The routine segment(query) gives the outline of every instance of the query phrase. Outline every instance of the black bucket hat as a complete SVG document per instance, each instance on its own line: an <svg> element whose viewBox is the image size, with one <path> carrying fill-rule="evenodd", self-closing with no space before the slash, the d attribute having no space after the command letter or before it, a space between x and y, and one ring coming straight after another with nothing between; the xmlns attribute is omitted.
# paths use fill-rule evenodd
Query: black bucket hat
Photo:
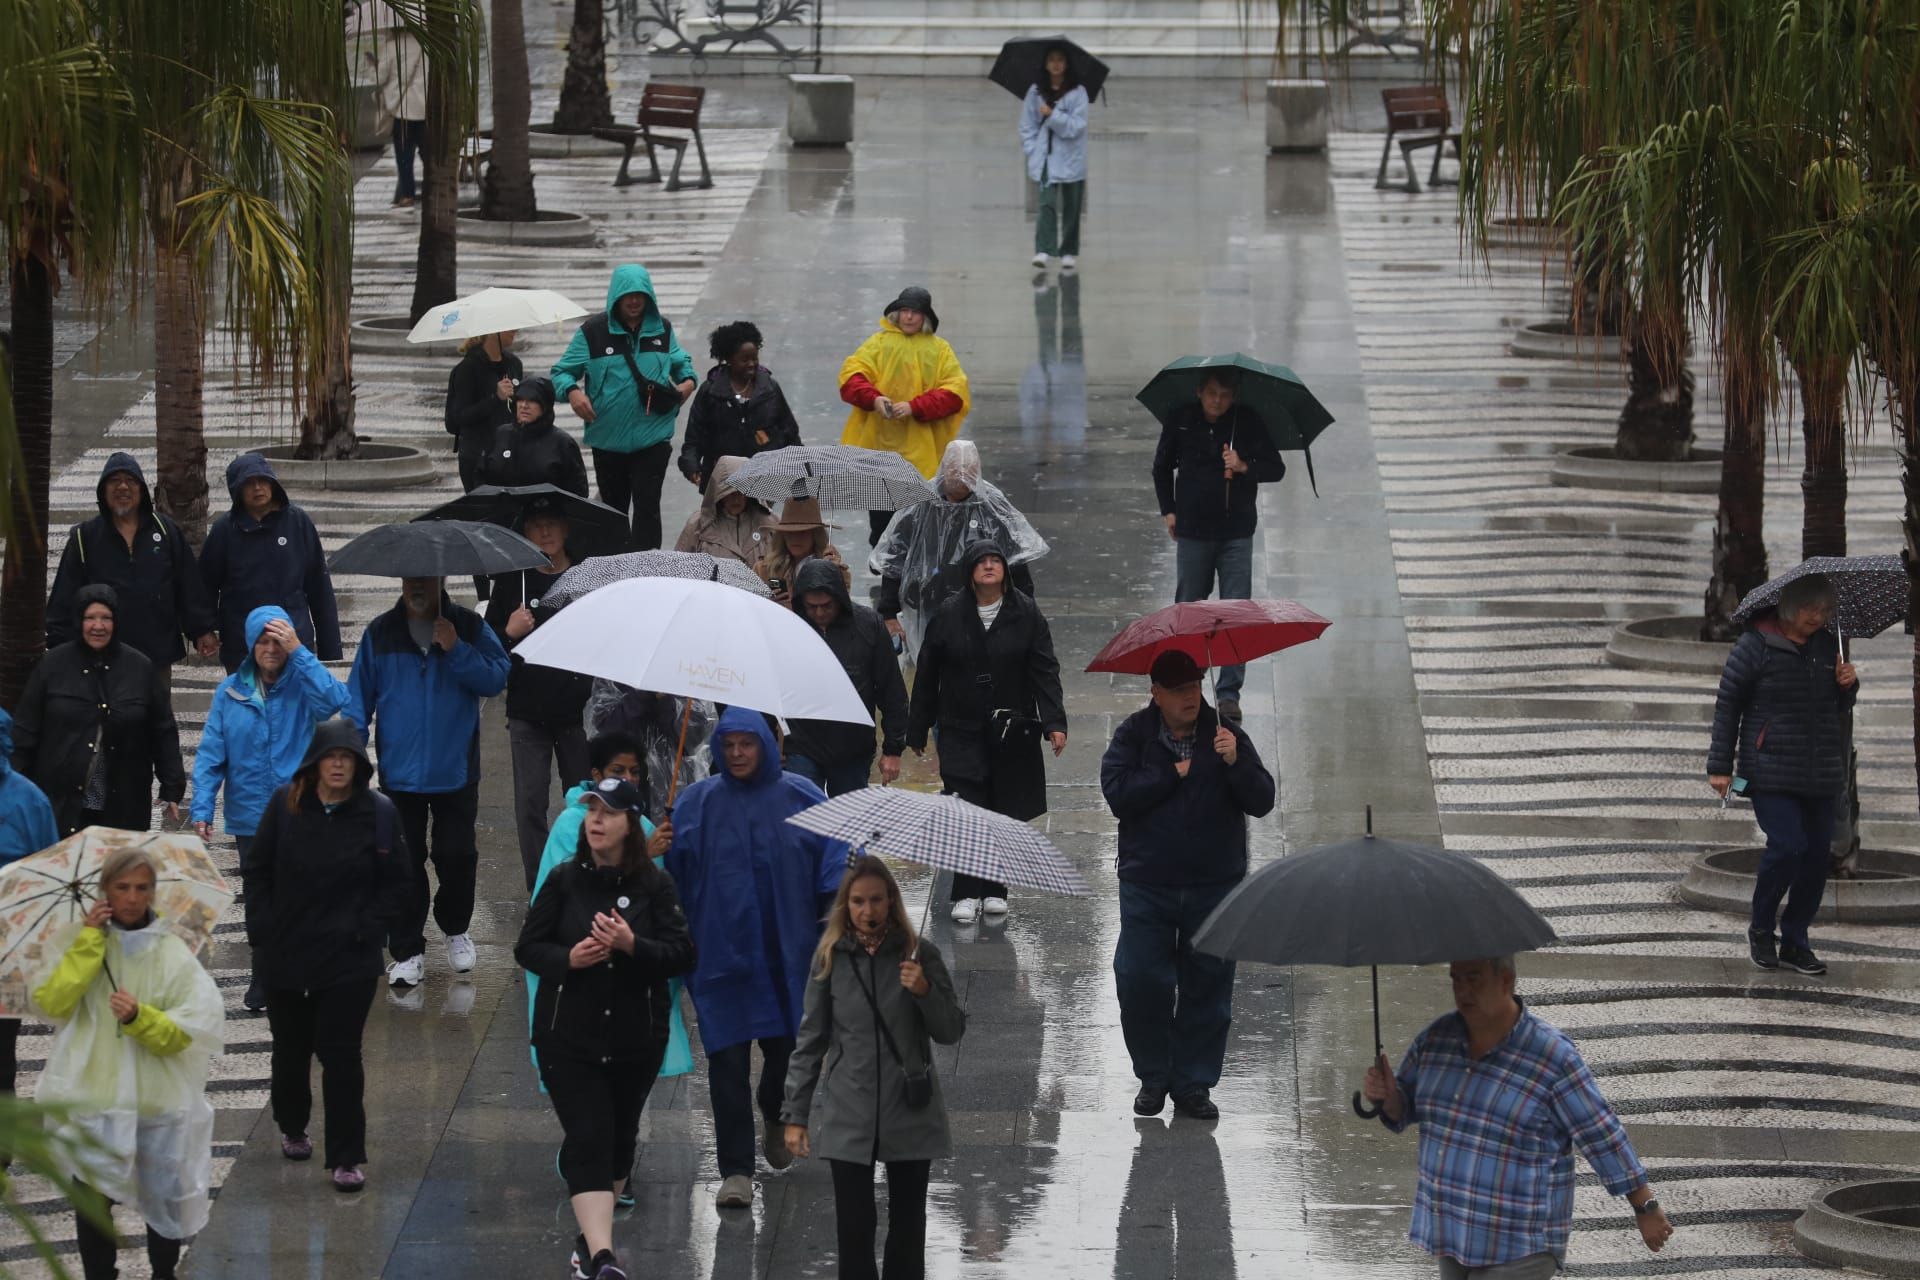
<svg viewBox="0 0 1920 1280"><path fill-rule="evenodd" d="M898 296L883 309L883 316L889 316L902 309L915 309L926 316L928 332L937 332L939 322L937 314L933 308L930 292L922 286L910 286L903 289Z"/></svg>

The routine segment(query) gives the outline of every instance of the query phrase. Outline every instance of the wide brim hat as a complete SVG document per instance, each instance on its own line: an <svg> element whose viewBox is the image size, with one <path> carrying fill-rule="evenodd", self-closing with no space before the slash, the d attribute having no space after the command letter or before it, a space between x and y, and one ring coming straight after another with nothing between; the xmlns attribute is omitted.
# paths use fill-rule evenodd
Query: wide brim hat
<svg viewBox="0 0 1920 1280"><path fill-rule="evenodd" d="M915 309L926 316L928 332L938 332L939 318L933 308L930 292L922 286L910 286L902 290L898 296L883 309L883 316L889 316L904 308Z"/></svg>
<svg viewBox="0 0 1920 1280"><path fill-rule="evenodd" d="M796 532L827 528L820 503L814 496L788 498L782 508L779 520L773 527L776 532Z"/></svg>

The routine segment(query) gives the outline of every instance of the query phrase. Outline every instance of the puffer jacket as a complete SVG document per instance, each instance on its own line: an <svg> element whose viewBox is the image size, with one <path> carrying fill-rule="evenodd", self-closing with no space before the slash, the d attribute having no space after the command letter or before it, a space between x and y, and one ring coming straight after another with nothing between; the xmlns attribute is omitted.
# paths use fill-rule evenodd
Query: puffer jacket
<svg viewBox="0 0 1920 1280"><path fill-rule="evenodd" d="M509 487L549 484L582 497L588 497L588 476L578 442L555 423L553 386L544 376L535 375L520 382L518 396L542 405L541 416L529 425L511 421L496 428L477 467L476 483Z"/></svg>
<svg viewBox="0 0 1920 1280"><path fill-rule="evenodd" d="M757 453L802 444L798 423L779 385L764 366L757 369L753 385L745 399L735 396L727 366L716 365L690 400L686 431L678 461L679 470L689 479L701 476L703 491L719 458L729 456L750 458Z"/></svg>
<svg viewBox="0 0 1920 1280"><path fill-rule="evenodd" d="M503 691L510 671L510 659L494 633L477 613L459 606L443 593L439 614L453 623L460 641L449 653L432 644L424 651L413 643L403 602L373 620L364 634L350 675L347 714L364 732L371 726L374 732L381 784L387 790L435 794L458 790L468 782L469 755L478 729L480 701Z"/></svg>
<svg viewBox="0 0 1920 1280"><path fill-rule="evenodd" d="M321 661L339 661L343 655L336 601L319 533L306 511L291 503L266 458L256 453L243 453L227 465L226 484L234 506L214 521L200 556L200 573L218 620L222 662L228 672L236 671L252 650L246 623L250 613L262 605L283 607L303 645L311 647ZM243 486L255 477L269 481L279 505L258 521L247 513L239 495Z"/></svg>
<svg viewBox="0 0 1920 1280"><path fill-rule="evenodd" d="M899 756L905 747L908 705L906 689L886 626L872 607L853 603L835 562L813 557L801 564L791 590L794 611L805 618L805 597L812 592L829 592L836 600L840 613L820 634L841 664L869 713L878 710L883 737L882 755ZM789 756L801 755L825 766L872 758L875 737L871 726L824 720L791 721L785 747Z"/></svg>
<svg viewBox="0 0 1920 1280"><path fill-rule="evenodd" d="M1768 618L1741 636L1731 649L1719 685L1707 763L1708 775L1734 775L1737 749L1738 774L1747 780L1750 791L1816 796L1835 796L1846 788L1850 738L1847 717L1857 698L1859 685L1842 689L1834 678L1840 650L1835 635L1826 629L1813 634L1804 646L1795 646Z"/></svg>

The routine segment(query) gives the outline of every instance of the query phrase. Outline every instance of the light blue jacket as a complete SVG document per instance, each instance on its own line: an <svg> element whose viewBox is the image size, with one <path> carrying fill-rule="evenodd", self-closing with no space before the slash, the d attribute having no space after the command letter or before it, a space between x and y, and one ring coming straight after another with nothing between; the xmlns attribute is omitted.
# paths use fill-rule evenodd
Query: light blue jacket
<svg viewBox="0 0 1920 1280"><path fill-rule="evenodd" d="M294 651L275 683L263 687L251 653L269 621L292 622L285 609L270 605L251 609L245 620L246 656L236 671L225 678L214 692L194 764L191 805L192 821L212 822L216 796L225 788L224 829L233 836L252 836L274 791L291 779L301 763L318 724L340 713L347 706L348 690L305 645Z"/></svg>
<svg viewBox="0 0 1920 1280"><path fill-rule="evenodd" d="M52 807L46 796L32 780L12 768L10 760L13 748L11 715L0 708L0 865L50 847L60 839Z"/></svg>
<svg viewBox="0 0 1920 1280"><path fill-rule="evenodd" d="M1020 133L1030 178L1036 182L1044 181L1049 185L1085 181L1087 174L1087 140L1089 100L1084 88L1077 86L1063 95L1050 116L1041 116L1042 99L1037 86L1029 88L1022 106Z"/></svg>

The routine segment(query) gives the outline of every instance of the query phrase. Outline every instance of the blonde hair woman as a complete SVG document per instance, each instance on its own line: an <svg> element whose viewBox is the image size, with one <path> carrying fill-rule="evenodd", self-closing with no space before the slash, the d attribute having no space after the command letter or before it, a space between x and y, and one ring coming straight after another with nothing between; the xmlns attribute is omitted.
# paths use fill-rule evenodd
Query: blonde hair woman
<svg viewBox="0 0 1920 1280"><path fill-rule="evenodd" d="M808 982L803 1018L789 1066L784 1110L787 1148L797 1156L821 1155L833 1170L841 1280L873 1276L876 1228L873 1165L887 1166L889 1223L883 1271L888 1280L920 1276L924 1268L927 1191L931 1161L952 1153L943 1095L931 1059L931 1044L957 1044L967 1020L941 955L931 943L917 937L889 866L876 856L852 857L833 903ZM821 1081L823 1063L830 1050L837 1056L833 1071Z"/></svg>
<svg viewBox="0 0 1920 1280"><path fill-rule="evenodd" d="M851 574L838 549L833 546L817 498L790 498L783 506L779 521L773 525L771 544L756 567L759 574L773 589L775 601L784 606L790 606L793 586L800 565L808 559L821 558L839 568L844 588L851 589Z"/></svg>

